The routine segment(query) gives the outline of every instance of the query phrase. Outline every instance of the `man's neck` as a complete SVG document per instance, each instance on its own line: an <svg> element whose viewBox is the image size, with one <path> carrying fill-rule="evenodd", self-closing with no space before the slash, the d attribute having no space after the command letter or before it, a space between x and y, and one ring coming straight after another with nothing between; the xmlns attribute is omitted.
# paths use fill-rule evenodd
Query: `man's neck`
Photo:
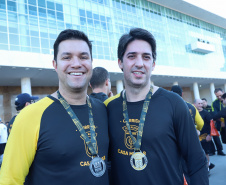
<svg viewBox="0 0 226 185"><path fill-rule="evenodd" d="M134 102L141 101L145 99L147 95L150 90L150 86L146 86L143 88L141 89L140 87L139 89L128 87L125 86L126 92L126 97L128 102ZM159 87L155 86L153 86L153 95L156 92Z"/></svg>
<svg viewBox="0 0 226 185"><path fill-rule="evenodd" d="M106 89L102 88L95 88L94 90L93 88L93 93L103 93L107 95L107 93Z"/></svg>
<svg viewBox="0 0 226 185"><path fill-rule="evenodd" d="M73 105L82 105L86 104L87 93L87 89L86 91L77 92L62 90L64 89L59 88L59 91L60 93L63 97L68 103L68 104ZM58 99L58 97L57 92L56 92L52 94L52 96Z"/></svg>

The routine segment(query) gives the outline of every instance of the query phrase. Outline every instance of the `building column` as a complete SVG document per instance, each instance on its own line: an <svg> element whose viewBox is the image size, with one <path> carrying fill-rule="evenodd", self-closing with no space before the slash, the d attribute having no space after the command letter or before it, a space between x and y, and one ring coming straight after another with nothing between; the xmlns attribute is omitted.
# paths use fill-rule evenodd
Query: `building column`
<svg viewBox="0 0 226 185"><path fill-rule="evenodd" d="M213 102L216 98L215 94L214 93L215 88L214 83L210 83L210 91L212 100Z"/></svg>
<svg viewBox="0 0 226 185"><path fill-rule="evenodd" d="M173 85L179 85L178 82L173 82Z"/></svg>
<svg viewBox="0 0 226 185"><path fill-rule="evenodd" d="M224 84L224 92L226 92L226 84Z"/></svg>
<svg viewBox="0 0 226 185"><path fill-rule="evenodd" d="M199 88L198 89L198 84L199 83L195 82L193 84L194 98L196 99L200 99Z"/></svg>
<svg viewBox="0 0 226 185"><path fill-rule="evenodd" d="M118 95L123 89L123 81L122 80L118 80L117 82L116 80L116 89Z"/></svg>
<svg viewBox="0 0 226 185"><path fill-rule="evenodd" d="M24 78L22 78L21 81L21 93L27 93L31 95L32 95L31 87L31 83L30 78L26 77Z"/></svg>

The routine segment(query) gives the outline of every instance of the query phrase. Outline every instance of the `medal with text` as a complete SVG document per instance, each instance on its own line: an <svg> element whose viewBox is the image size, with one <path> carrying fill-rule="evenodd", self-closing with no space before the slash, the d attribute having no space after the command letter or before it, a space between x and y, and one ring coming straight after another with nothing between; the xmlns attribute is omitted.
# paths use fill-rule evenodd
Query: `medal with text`
<svg viewBox="0 0 226 185"><path fill-rule="evenodd" d="M138 171L145 169L147 165L148 161L146 156L140 151L141 152L134 152L131 157L130 159L130 163L133 168Z"/></svg>
<svg viewBox="0 0 226 185"><path fill-rule="evenodd" d="M72 119L72 120L78 129L81 135L81 136L85 141L92 155L92 160L91 160L89 168L92 174L96 177L100 177L104 174L106 170L106 166L104 160L99 157L97 153L97 144L96 137L95 128L92 111L92 106L88 96L87 95L87 100L89 116L90 131L91 135L91 139L90 140L84 129L78 118L67 102L61 95L59 91L57 91L58 98L61 103Z"/></svg>
<svg viewBox="0 0 226 185"><path fill-rule="evenodd" d="M90 163L90 164L89 168L92 174L97 177L101 177L105 172L106 170L106 166L104 160L98 156L96 157L94 157Z"/></svg>
<svg viewBox="0 0 226 185"><path fill-rule="evenodd" d="M127 108L126 99L126 94L124 91L123 98L123 115L131 138L133 142L134 149L134 153L132 155L130 159L130 163L133 169L140 171L146 168L147 164L148 164L148 160L145 154L142 153L140 149L141 147L141 142L143 133L143 129L146 116L148 109L153 90L153 87L151 87L150 90L147 95L144 102L140 118L140 121L137 135L137 139L135 139L131 131L129 120L128 112Z"/></svg>

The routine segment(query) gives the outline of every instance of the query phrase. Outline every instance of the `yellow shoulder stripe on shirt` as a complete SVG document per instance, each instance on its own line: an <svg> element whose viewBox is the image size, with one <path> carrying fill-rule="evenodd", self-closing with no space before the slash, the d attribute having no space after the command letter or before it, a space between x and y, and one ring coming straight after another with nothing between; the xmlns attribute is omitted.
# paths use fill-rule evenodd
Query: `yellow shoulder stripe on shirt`
<svg viewBox="0 0 226 185"><path fill-rule="evenodd" d="M7 185L11 184L16 185L20 185L24 184L25 179L29 171L29 169L34 159L36 153L39 136L40 127L42 116L45 111L54 101L47 97L37 102L24 108L17 116L13 124L12 130L11 132L5 149L3 162L0 173L0 185Z"/></svg>
<svg viewBox="0 0 226 185"><path fill-rule="evenodd" d="M113 100L119 97L120 97L120 93L116 95L112 97L111 97L104 101L105 106L107 107L108 104Z"/></svg>

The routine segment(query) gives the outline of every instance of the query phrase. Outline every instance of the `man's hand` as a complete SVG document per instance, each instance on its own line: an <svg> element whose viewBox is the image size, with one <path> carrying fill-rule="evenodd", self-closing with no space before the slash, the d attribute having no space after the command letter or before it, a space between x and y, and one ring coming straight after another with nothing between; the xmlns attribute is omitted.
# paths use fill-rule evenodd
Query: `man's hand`
<svg viewBox="0 0 226 185"><path fill-rule="evenodd" d="M208 142L212 140L212 137L209 135L207 135L206 140Z"/></svg>
<svg viewBox="0 0 226 185"><path fill-rule="evenodd" d="M114 96L111 90L108 95L108 97L110 97Z"/></svg>

